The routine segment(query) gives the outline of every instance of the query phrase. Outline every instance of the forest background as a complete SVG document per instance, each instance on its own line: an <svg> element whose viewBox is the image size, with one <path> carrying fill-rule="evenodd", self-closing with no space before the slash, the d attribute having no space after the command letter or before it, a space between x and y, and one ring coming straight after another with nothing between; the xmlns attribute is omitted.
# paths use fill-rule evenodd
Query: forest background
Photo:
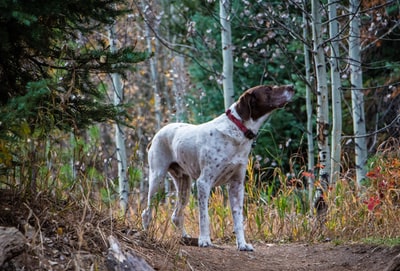
<svg viewBox="0 0 400 271"><path fill-rule="evenodd" d="M43 198L66 208L72 204L80 207L87 206L112 218L120 219L131 228L139 229L147 178L146 146L159 128L170 122L203 123L224 112L222 57L220 7L218 1L107 1L85 2L69 1L1 1L0 40L0 78L2 85L0 93L0 184L3 198L16 197L23 203L41 202ZM261 84L273 85L292 84L297 88L295 98L282 110L276 111L262 128L249 160L245 210L251 240L286 240L363 239L396 240L399 236L398 224L399 184L399 112L400 108L399 3L395 1L361 1L353 13L349 7L355 1L338 1L335 18L328 17L332 2L318 1L322 43L314 47L313 28L317 22L311 11L315 1L232 1L229 11L230 17L234 74L233 79L235 99L248 88ZM325 64L322 69L329 75L336 60L340 81L339 93L342 127L340 134L340 173L325 185L319 173L325 166L320 163L318 143L322 134L330 139L332 114L328 111L328 134L320 130L318 118L320 86L315 56L319 48L323 49ZM229 209L224 202L224 190L216 189L211 200L213 238L232 238ZM351 80L350 25L355 18L359 19L362 86L355 87ZM154 238L170 238L174 231L172 227L164 228L173 204L173 188L166 182L156 225L153 232ZM366 134L354 135L352 95L356 90L363 94ZM355 138L365 138L368 156L364 165L366 175L357 180L355 153ZM326 206L323 223L316 223L312 197L320 187ZM194 199L188 207L190 233L197 234L195 203ZM7 225L22 224L16 217L1 216L0 223ZM338 33L332 38L329 25L334 20L338 26ZM327 88L332 91L333 77L326 76ZM331 45L336 40L339 49L334 55ZM123 142L116 145L118 136Z"/></svg>

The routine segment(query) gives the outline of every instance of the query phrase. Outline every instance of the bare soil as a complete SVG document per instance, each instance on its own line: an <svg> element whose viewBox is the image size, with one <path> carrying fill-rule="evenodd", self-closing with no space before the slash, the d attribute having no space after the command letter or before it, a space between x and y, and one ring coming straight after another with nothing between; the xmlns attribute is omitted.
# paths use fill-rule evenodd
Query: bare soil
<svg viewBox="0 0 400 271"><path fill-rule="evenodd" d="M140 231L128 230L126 224L112 220L106 215L102 215L88 207L84 208L72 203L55 202L45 197L39 200L23 201L16 195L0 190L0 226L17 227L26 237L26 251L7 262L0 270L107 270L105 263L108 250L107 236L112 235L117 238L125 250L144 258L155 270L171 271L176 270L211 270L215 271L222 270L238 271L243 270L336 270L384 270L396 256L400 254L400 247L391 247L361 244L344 244L336 245L332 242L307 244L303 243L287 243L281 244L253 243L255 252L239 252L233 244L215 242L218 246L210 248L200 248L196 246L181 245L177 242L153 242Z"/></svg>
<svg viewBox="0 0 400 271"><path fill-rule="evenodd" d="M238 252L235 247L229 246L222 246L222 249L205 249L193 247L185 247L181 248L181 254L186 257L186 262L188 266L185 270L260 270L280 271L285 270L357 270L383 270L388 266L390 261L400 252L399 248L393 248L355 244L351 245L315 244L308 244L291 243L287 244L257 244L254 252ZM158 270L163 270L162 267Z"/></svg>

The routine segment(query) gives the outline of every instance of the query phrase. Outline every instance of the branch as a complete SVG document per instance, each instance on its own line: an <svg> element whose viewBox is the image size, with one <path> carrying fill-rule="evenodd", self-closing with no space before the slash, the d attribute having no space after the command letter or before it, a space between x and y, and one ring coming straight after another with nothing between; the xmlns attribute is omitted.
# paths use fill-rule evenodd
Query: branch
<svg viewBox="0 0 400 271"><path fill-rule="evenodd" d="M377 130L371 133L366 134L362 135L346 136L341 137L344 139L349 138L353 138L351 139L357 138L368 137L379 133L394 125L396 121L398 121L400 118L400 114L398 114L393 120L392 122L384 127Z"/></svg>
<svg viewBox="0 0 400 271"><path fill-rule="evenodd" d="M366 47L362 48L362 43L361 46L361 52L362 52L368 49L374 45L384 37L388 35L393 32L396 28L400 26L400 21L397 21L395 25L389 29L386 33L382 34L381 36L377 38L373 41L369 43ZM368 40L364 41L367 42L367 41Z"/></svg>

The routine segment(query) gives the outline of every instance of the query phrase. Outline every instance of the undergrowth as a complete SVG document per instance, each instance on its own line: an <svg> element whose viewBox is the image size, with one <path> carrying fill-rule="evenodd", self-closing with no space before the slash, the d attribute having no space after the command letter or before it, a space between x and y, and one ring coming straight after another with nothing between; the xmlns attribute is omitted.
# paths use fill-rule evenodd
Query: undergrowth
<svg viewBox="0 0 400 271"><path fill-rule="evenodd" d="M245 198L244 207L246 239L250 242L316 242L330 240L337 242L379 242L385 244L400 244L400 159L400 141L392 139L381 145L377 153L369 159L367 177L361 189L357 186L352 178L343 177L324 194L328 208L324 217L319 219L315 214L310 215L309 196L302 172L292 172L288 174L278 167L274 169L272 181L268 183L264 182L263 170L253 159L249 159L245 188ZM141 232L141 212L144 206L139 183L143 176L144 167L131 163L129 173L131 190L130 207L126 215L119 212L117 181L114 177L116 167L102 156L99 131L94 128L86 135L90 140L71 138L70 148L66 148L61 144L51 144L47 141L27 142L25 148L14 149L25 154L26 160L20 162L0 178L0 188L12 191L28 204L26 210L34 209L28 205L42 197L49 198L54 202L52 206L44 206L44 212L62 214L72 208L81 210L72 229L77 235L80 245L84 240L83 235L88 234L83 225L96 214L96 223L92 223L95 230L101 222L110 234L117 226L120 230L122 225L130 232ZM232 218L225 188L217 187L212 192L209 202L209 208L211 235L215 243L235 243ZM143 237L151 243L160 244L173 252L179 243L178 232L170 221L176 199L172 195L165 199L161 198L149 230ZM191 235L196 238L199 234L197 199L192 195L185 211L185 229ZM32 225L39 229L43 223L31 215ZM56 222L52 222L56 231L65 232ZM105 245L105 238L102 234L100 242ZM99 160L103 161L102 168L97 165ZM137 161L137 157L131 157L131 161ZM54 210L57 206L65 206L60 209Z"/></svg>

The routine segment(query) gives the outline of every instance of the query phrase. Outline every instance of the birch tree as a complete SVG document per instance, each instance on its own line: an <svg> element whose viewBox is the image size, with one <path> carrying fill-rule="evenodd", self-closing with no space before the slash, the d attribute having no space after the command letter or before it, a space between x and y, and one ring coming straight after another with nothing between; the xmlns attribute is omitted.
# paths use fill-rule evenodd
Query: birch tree
<svg viewBox="0 0 400 271"><path fill-rule="evenodd" d="M331 147L331 170L330 175L332 184L336 183L340 173L341 144L342 124L341 92L341 83L339 67L339 36L338 26L339 24L336 18L337 16L337 7L336 0L329 0L328 3L329 25L330 49L330 58L329 56L331 75L332 118Z"/></svg>
<svg viewBox="0 0 400 271"><path fill-rule="evenodd" d="M311 85L312 87L311 69L312 69L310 61L310 49L308 45L307 41L309 37L309 22L307 19L308 14L306 13L307 7L307 0L303 1L303 12L302 16L303 20L303 38L304 40L303 47L305 62L306 87L306 101L307 123L307 141L308 145L307 160L308 161L307 165L309 174L307 175L309 192L309 198L310 210L312 210L313 201L313 197L312 197L314 185L313 172L315 164L314 157L314 149L313 126L313 119L312 96L312 92Z"/></svg>
<svg viewBox="0 0 400 271"><path fill-rule="evenodd" d="M125 215L128 206L129 184L127 178L127 160L125 142L125 137L123 127L120 123L116 122L114 126L115 130L115 134L116 150L118 166L119 193L120 201L120 208ZM119 106L123 104L124 92L120 74L115 72L111 74L113 87L114 99L114 105ZM117 41L115 25L114 23L109 30L109 36L110 50L112 53L116 53L118 49L117 46Z"/></svg>
<svg viewBox="0 0 400 271"><path fill-rule="evenodd" d="M185 77L184 57L175 53L172 53L172 58L173 80L172 91L175 98L175 118L176 122L182 122L186 119L185 115L185 111L184 100L186 86Z"/></svg>
<svg viewBox="0 0 400 271"><path fill-rule="evenodd" d="M323 203L323 193L327 190L329 182L330 166L329 127L330 129L329 118L329 102L327 82L327 76L324 49L324 44L322 36L322 26L321 15L323 11L321 4L318 0L312 0L311 4L312 8L312 16L313 20L312 25L313 49L313 54L315 69L317 88L317 137L319 157L319 176L320 186L317 187L314 199L314 204L318 212L324 206L319 203Z"/></svg>
<svg viewBox="0 0 400 271"><path fill-rule="evenodd" d="M356 177L358 186L364 178L366 173L366 169L365 167L367 159L367 154L366 141L364 135L366 134L364 110L364 99L362 89L363 84L362 80L361 57L360 28L360 0L350 0L350 24L349 47L349 59L351 88L352 106L353 126L353 130L355 138L355 155Z"/></svg>
<svg viewBox="0 0 400 271"><path fill-rule="evenodd" d="M230 17L231 9L231 4L230 0L220 0L220 12L221 34L222 53L223 63L223 73L222 71L223 80L224 102L225 110L227 110L232 103L233 105L234 99L233 71L233 48L231 38L231 22L230 24L231 16Z"/></svg>

